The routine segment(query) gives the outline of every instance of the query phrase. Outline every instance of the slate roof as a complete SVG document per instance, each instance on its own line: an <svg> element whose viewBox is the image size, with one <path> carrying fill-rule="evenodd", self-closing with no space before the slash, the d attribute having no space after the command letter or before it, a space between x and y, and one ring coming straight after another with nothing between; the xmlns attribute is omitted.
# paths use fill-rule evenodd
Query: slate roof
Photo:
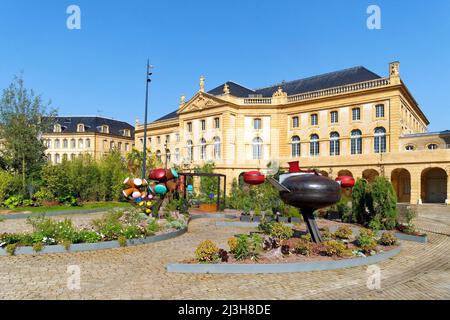
<svg viewBox="0 0 450 320"><path fill-rule="evenodd" d="M256 95L264 97L272 97L273 93L277 91L279 86L289 95L293 95L308 92L330 88L350 84L378 79L381 78L380 76L362 66L355 67L306 78L282 83L270 86L252 90L236 83L232 81L229 81L207 92L208 94L216 96L222 95L225 84L228 84L231 96L246 98L252 95ZM160 121L178 118L177 111L176 110L154 121Z"/></svg>
<svg viewBox="0 0 450 320"><path fill-rule="evenodd" d="M123 136L123 129L129 129L131 134L131 138L135 139L134 136L135 128L131 125L126 122L121 121L102 117L94 116L59 116L54 118L54 124L59 123L62 128L62 133L77 133L77 124L84 124L85 128L85 132L90 133L95 132L99 132L99 127L103 125L109 125L109 134L119 136ZM48 132L53 132L53 126L50 127Z"/></svg>

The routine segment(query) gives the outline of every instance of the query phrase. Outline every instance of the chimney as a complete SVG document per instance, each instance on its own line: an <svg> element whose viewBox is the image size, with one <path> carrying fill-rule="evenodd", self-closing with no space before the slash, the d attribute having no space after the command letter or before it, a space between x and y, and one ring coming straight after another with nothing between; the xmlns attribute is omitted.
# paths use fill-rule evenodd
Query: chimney
<svg viewBox="0 0 450 320"><path fill-rule="evenodd" d="M396 61L389 63L389 77L392 85L393 84L400 84L401 82L400 78L399 69L400 62Z"/></svg>

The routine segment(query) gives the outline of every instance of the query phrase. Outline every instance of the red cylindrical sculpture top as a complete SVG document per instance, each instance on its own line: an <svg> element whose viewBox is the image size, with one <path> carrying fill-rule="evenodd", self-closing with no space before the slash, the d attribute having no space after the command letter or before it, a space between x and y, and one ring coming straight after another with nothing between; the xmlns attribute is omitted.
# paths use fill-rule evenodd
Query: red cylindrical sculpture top
<svg viewBox="0 0 450 320"><path fill-rule="evenodd" d="M301 171L299 165L299 161L291 161L293 162L288 162L289 166L289 173L294 173L299 172Z"/></svg>
<svg viewBox="0 0 450 320"><path fill-rule="evenodd" d="M341 187L346 188L353 188L355 184L355 179L351 176L340 176L335 179L336 181L341 183Z"/></svg>
<svg viewBox="0 0 450 320"><path fill-rule="evenodd" d="M258 171L248 171L243 174L243 178L245 183L253 185L256 185L264 183L265 179L265 175Z"/></svg>
<svg viewBox="0 0 450 320"><path fill-rule="evenodd" d="M164 181L166 178L166 170L164 169L154 169L149 172L149 177L151 180Z"/></svg>

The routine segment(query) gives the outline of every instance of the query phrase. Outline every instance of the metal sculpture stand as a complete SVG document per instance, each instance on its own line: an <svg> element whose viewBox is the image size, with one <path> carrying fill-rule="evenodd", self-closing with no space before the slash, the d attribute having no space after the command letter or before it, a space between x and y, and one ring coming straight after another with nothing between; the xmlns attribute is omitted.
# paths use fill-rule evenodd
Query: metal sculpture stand
<svg viewBox="0 0 450 320"><path fill-rule="evenodd" d="M313 210L309 209L300 209L308 230L311 236L311 240L316 243L318 243L322 242L322 240L321 235L316 222L313 212Z"/></svg>

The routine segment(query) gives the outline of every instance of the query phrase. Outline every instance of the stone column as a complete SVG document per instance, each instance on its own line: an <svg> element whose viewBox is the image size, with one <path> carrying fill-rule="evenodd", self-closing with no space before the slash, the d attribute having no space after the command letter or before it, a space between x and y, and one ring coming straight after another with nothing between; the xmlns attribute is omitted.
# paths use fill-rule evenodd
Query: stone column
<svg viewBox="0 0 450 320"><path fill-rule="evenodd" d="M447 193L446 204L449 205L450 205L450 168L448 168L447 171Z"/></svg>
<svg viewBox="0 0 450 320"><path fill-rule="evenodd" d="M421 171L419 170L412 170L410 171L411 177L411 201L410 199L411 204L422 204L421 193Z"/></svg>

